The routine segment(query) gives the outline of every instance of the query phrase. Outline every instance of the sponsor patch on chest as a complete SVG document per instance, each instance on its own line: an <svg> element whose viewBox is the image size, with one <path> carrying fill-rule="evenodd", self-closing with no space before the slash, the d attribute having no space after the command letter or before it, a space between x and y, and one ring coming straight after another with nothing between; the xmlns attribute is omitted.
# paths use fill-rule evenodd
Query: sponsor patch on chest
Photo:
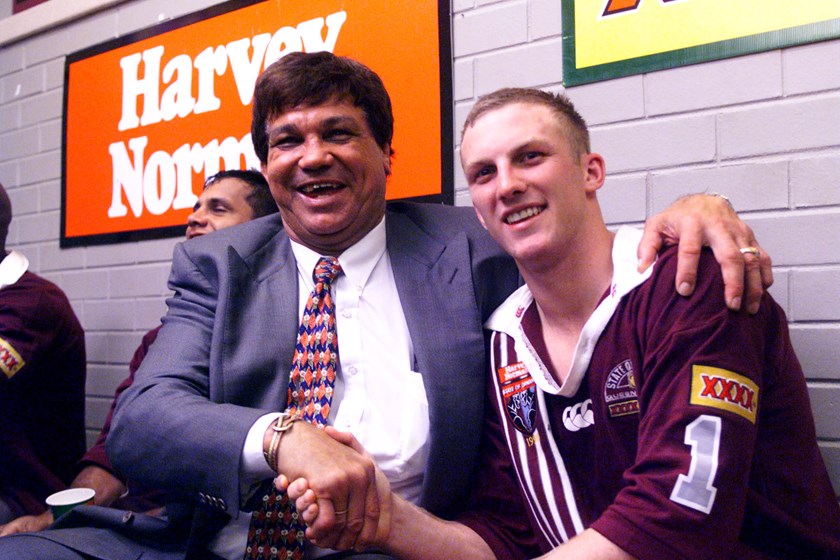
<svg viewBox="0 0 840 560"><path fill-rule="evenodd" d="M628 359L623 361L614 367L608 375L604 387L604 399L608 409L610 417L618 417L639 413L639 405L632 361Z"/></svg>
<svg viewBox="0 0 840 560"><path fill-rule="evenodd" d="M731 371L710 366L700 365L693 365L690 404L725 410L740 415L755 425L759 396L759 386L748 378Z"/></svg>
<svg viewBox="0 0 840 560"><path fill-rule="evenodd" d="M1 338L0 339L0 370L10 379L26 364L20 355L9 342Z"/></svg>
<svg viewBox="0 0 840 560"><path fill-rule="evenodd" d="M519 362L498 368L499 387L508 417L516 429L527 435L534 434L537 402L536 395L536 385L526 367L523 363Z"/></svg>

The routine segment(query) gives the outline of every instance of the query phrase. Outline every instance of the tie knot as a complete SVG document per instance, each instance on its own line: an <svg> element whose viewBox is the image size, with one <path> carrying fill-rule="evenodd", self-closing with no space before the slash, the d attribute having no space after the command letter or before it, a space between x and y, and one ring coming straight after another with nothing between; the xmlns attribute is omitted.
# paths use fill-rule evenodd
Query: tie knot
<svg viewBox="0 0 840 560"><path fill-rule="evenodd" d="M313 278L316 284L321 283L330 284L342 270L337 258L333 257L321 257L318 262L313 273Z"/></svg>

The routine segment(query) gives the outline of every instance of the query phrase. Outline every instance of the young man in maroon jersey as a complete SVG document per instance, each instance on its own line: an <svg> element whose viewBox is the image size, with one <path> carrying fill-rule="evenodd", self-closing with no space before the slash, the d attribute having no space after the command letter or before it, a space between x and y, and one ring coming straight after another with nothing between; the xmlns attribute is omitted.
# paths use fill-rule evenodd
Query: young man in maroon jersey
<svg viewBox="0 0 840 560"><path fill-rule="evenodd" d="M818 449L805 380L790 343L784 312L767 294L756 316L729 310L722 299L722 277L708 250L702 255L695 294L686 299L673 292L677 253L672 247L661 252L655 266L639 274L635 251L641 234L625 227L614 233L606 228L596 196L606 177L603 157L591 152L586 124L566 98L532 89L503 89L479 100L466 120L460 156L476 212L492 236L514 258L526 282L489 319L491 358L482 453L466 512L454 523L437 519L398 498L385 501L376 544L399 558L524 558L545 554L547 558L605 559L742 558L840 559L840 510ZM329 528L318 525L316 496L301 479L289 488L310 528L307 535L316 540ZM349 435L334 435L355 446ZM755 256L756 248L746 247L741 251Z"/></svg>

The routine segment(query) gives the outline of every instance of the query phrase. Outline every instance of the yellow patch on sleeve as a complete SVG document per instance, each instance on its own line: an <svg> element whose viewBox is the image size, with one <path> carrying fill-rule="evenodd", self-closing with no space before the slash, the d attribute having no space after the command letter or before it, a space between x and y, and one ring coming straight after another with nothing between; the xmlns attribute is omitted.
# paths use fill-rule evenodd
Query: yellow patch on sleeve
<svg viewBox="0 0 840 560"><path fill-rule="evenodd" d="M759 387L751 380L739 374L724 369L701 365L693 365L690 404L725 410L740 415L755 425L759 400Z"/></svg>
<svg viewBox="0 0 840 560"><path fill-rule="evenodd" d="M0 337L0 370L10 379L26 364L18 352L14 349L12 345Z"/></svg>

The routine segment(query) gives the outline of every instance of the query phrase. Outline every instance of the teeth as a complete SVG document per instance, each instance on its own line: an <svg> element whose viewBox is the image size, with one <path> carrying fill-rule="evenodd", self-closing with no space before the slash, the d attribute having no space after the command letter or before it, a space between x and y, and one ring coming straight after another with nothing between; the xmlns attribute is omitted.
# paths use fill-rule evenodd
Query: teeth
<svg viewBox="0 0 840 560"><path fill-rule="evenodd" d="M514 224L532 216L540 214L542 212L542 208L532 207L512 214L506 217L506 222L509 224Z"/></svg>
<svg viewBox="0 0 840 560"><path fill-rule="evenodd" d="M318 184L308 185L302 188L301 192L308 195L326 189L335 189L340 187L340 185L333 183L324 183L322 184Z"/></svg>

